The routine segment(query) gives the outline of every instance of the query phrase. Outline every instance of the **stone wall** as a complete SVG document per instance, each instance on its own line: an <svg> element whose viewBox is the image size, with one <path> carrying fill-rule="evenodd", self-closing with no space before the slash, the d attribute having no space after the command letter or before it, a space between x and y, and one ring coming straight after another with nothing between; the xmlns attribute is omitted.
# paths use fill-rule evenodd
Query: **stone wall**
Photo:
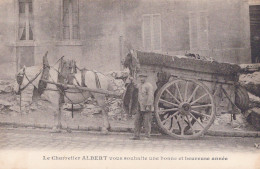
<svg viewBox="0 0 260 169"><path fill-rule="evenodd" d="M0 2L0 78L3 79L7 79L11 77L14 77L14 75L16 71L16 64L15 49L14 44L15 38L14 33L15 35L15 26L14 28L15 23L13 9L13 1L3 0L1 1Z"/></svg>

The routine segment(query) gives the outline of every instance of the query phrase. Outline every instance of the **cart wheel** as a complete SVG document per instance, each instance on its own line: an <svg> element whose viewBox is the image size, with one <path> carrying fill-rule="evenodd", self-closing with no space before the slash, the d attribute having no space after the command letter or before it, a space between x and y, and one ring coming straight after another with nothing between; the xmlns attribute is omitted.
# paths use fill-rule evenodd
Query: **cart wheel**
<svg viewBox="0 0 260 169"><path fill-rule="evenodd" d="M186 80L181 79L167 82L158 92L155 99L155 115L159 126L163 131L169 135L179 139L194 139L202 135L206 132L213 122L215 118L215 109L214 100L208 88L203 84L197 81L191 80Z"/></svg>

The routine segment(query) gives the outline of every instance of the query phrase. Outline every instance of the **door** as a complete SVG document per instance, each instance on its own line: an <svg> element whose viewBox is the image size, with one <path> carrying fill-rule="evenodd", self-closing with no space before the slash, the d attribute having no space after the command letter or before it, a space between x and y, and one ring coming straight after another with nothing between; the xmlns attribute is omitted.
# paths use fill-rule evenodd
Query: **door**
<svg viewBox="0 0 260 169"><path fill-rule="evenodd" d="M22 46L24 47L20 47L18 48L19 64L19 68L22 68L23 66L30 67L28 66L33 66L35 64L34 61L34 47L30 46L25 46L27 47Z"/></svg>
<svg viewBox="0 0 260 169"><path fill-rule="evenodd" d="M250 28L251 38L250 36L251 42L251 53L252 63L260 63L260 5L254 5L249 7L250 17Z"/></svg>

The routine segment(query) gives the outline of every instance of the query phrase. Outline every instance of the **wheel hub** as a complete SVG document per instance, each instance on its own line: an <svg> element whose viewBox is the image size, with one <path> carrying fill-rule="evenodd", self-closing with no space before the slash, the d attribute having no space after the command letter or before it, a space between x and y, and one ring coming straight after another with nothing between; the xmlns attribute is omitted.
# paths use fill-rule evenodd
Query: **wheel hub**
<svg viewBox="0 0 260 169"><path fill-rule="evenodd" d="M184 115L188 115L191 111L191 105L189 103L185 102L184 102L179 105L179 109L180 113Z"/></svg>

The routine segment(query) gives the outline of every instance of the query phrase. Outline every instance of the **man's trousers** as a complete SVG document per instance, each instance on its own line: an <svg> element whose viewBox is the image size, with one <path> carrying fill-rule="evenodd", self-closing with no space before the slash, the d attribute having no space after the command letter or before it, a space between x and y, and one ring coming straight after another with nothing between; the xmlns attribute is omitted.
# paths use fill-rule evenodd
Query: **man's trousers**
<svg viewBox="0 0 260 169"><path fill-rule="evenodd" d="M135 126L134 133L135 137L140 137L141 127L142 129L142 123L144 126L145 132L145 136L148 137L150 137L151 129L152 113L153 112L145 111L138 111L135 116L135 124L134 122Z"/></svg>

